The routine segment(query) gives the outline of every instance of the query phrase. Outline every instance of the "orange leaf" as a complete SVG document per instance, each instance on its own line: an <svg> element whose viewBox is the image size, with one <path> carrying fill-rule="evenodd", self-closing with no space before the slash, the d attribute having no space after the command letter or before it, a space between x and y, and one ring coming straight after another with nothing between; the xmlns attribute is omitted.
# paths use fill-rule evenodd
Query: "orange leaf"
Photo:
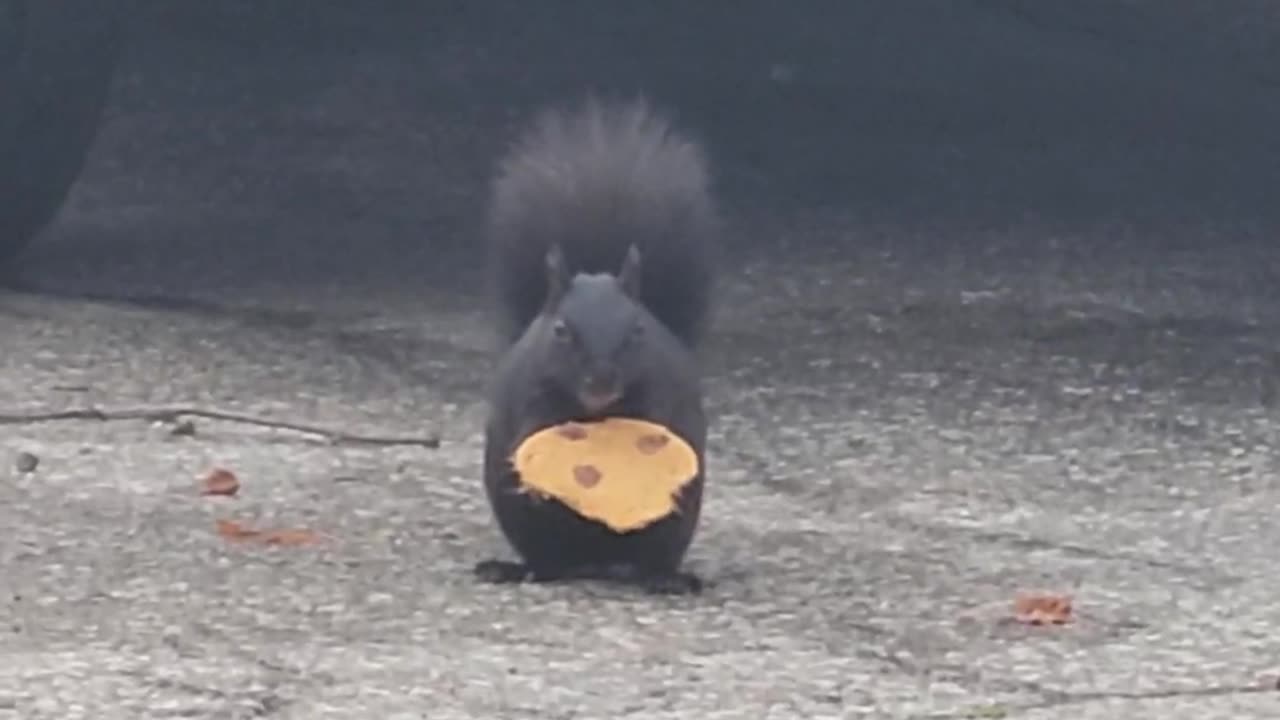
<svg viewBox="0 0 1280 720"><path fill-rule="evenodd" d="M234 521L218 519L216 525L218 534L228 540L239 541L254 539L260 536L261 532L244 526Z"/></svg>
<svg viewBox="0 0 1280 720"><path fill-rule="evenodd" d="M1014 604L1014 618L1019 622L1032 625L1045 625L1049 624L1058 625L1071 623L1073 608L1071 596L1045 593L1021 593L1016 598Z"/></svg>
<svg viewBox="0 0 1280 720"><path fill-rule="evenodd" d="M235 496L241 486L238 479L231 471L220 468L215 468L202 480L202 495L211 496Z"/></svg>
<svg viewBox="0 0 1280 720"><path fill-rule="evenodd" d="M264 530L249 528L235 521L219 519L216 524L218 534L229 541L240 542L255 541L265 545L293 547L312 544L317 542L322 538L319 534L311 530L295 528Z"/></svg>
<svg viewBox="0 0 1280 720"><path fill-rule="evenodd" d="M261 536L262 542L269 545L292 546L308 545L319 541L320 537L317 533L306 529L292 528L274 530L266 532Z"/></svg>

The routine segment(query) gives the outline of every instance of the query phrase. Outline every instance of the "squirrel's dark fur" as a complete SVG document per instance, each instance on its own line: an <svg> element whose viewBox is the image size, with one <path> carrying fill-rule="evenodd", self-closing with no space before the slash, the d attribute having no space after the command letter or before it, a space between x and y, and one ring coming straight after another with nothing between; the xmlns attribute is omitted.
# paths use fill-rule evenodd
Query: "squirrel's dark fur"
<svg viewBox="0 0 1280 720"><path fill-rule="evenodd" d="M489 233L493 285L505 348L493 387L487 424L484 469L487 494L501 530L523 563L482 562L476 569L494 580L516 575L552 579L622 570L649 579L691 578L678 571L700 518L704 477L702 472L681 491L677 513L636 532L618 533L575 514L560 502L521 492L508 457L531 433L562 422L620 416L649 420L671 428L694 448L702 467L707 430L699 372L694 353L707 325L713 278L714 242L718 227L703 153L696 143L679 134L644 102L608 103L593 100L576 109L545 112L501 163L491 197Z"/></svg>

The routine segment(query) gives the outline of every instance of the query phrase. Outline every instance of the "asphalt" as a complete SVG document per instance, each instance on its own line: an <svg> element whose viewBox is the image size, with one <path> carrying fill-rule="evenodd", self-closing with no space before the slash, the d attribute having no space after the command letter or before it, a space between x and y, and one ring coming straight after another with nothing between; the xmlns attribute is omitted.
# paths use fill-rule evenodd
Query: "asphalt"
<svg viewBox="0 0 1280 720"><path fill-rule="evenodd" d="M466 84L498 77L485 45L440 37L425 51L354 51L333 38L298 48L236 37L241 54L228 58L176 32L142 41L125 68L100 143L64 214L24 259L20 286L0 293L0 718L752 718L1262 719L1280 717L1280 577L1275 572L1280 260L1271 219L1206 201L1191 220L1177 188L1145 191L1141 222L1099 202L1068 223L1047 191L1037 213L987 203L981 223L957 220L953 203L865 214L852 184L847 205L779 192L804 169L725 160L730 251L706 368L713 421L708 498L688 567L710 583L701 597L656 597L594 584L494 588L472 580L474 562L507 555L479 488L481 393L490 366L492 333L480 302L475 232L487 172L505 131L556 84L522 77L510 103L461 93ZM156 412L176 407L231 412L385 438L439 437L439 446L333 444L309 434L195 417L193 435L147 419L19 421L15 416L80 408ZM1013 599L1025 590L1070 595L1075 613L1067 626L1030 626L1014 620ZM1184 150L1242 161L1195 163L1221 188L1252 188L1262 162L1233 146ZM217 520L316 532L313 544L265 546L220 537ZM199 478L219 466L241 478L236 498L201 496ZM934 176L933 157L903 156L900 183ZM1025 157L1028 178L1072 158ZM1142 177L1105 150L1108 178ZM974 165L984 198L1001 179ZM971 186L950 176L924 193Z"/></svg>

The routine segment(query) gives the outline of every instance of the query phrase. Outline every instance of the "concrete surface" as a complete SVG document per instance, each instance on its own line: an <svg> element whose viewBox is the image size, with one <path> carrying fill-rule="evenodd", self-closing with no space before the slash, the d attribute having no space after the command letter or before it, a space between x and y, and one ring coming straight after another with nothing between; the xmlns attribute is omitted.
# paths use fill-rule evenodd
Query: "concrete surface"
<svg viewBox="0 0 1280 720"><path fill-rule="evenodd" d="M479 393L487 374L489 329L476 303L477 255L470 247L488 165L509 125L533 100L577 79L512 78L512 102L464 96L460 88L500 66L483 44L440 37L419 53L252 44L229 34L237 56L180 34L141 41L87 175L62 219L28 256L20 289L0 293L0 416L81 407L202 406L383 435L441 434L441 448L328 446L297 434L198 420L192 438L144 421L0 424L0 718L782 718L1259 719L1280 717L1280 578L1275 573L1280 261L1265 203L1197 206L1191 220L1177 187L1124 191L1064 222L1051 185L987 205L983 222L958 221L956 197L903 215L864 213L858 182L842 186L847 204L782 192L803 167L724 160L733 231L716 341L706 359L715 424L710 489L690 567L713 584L700 599L661 599L598 586L480 588L468 573L473 562L505 553L479 491ZM953 129L944 139L1042 178L1061 162L1159 173L1099 141L1092 156L1026 154ZM1067 627L1033 628L1008 621L1014 594L1031 588L1072 594L1078 617ZM324 533L319 546L266 548L227 542L214 531L218 518ZM1240 172L1214 162L1218 187L1248 188L1262 166L1242 131L1184 157L1241 158ZM930 186L931 157L871 153L936 200L964 184L951 175ZM216 465L234 470L244 483L237 499L200 497L196 479ZM1124 219L1125 198L1149 201L1141 222ZM16 472L20 452L39 458L35 472ZM999 187L997 175L950 165ZM827 144L845 130L828 119Z"/></svg>

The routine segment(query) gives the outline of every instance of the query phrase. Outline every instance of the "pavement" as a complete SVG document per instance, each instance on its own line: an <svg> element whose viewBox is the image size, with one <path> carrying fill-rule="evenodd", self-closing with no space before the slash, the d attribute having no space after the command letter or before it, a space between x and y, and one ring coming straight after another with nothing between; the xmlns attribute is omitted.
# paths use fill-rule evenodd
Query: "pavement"
<svg viewBox="0 0 1280 720"><path fill-rule="evenodd" d="M0 293L0 718L1280 718L1280 595L1276 543L1280 253L1265 203L1226 206L1220 199L1261 197L1246 120L1222 145L1185 147L1155 143L1151 154L1098 151L1102 172L1119 194L1063 218L1062 192L1078 186L1049 183L999 206L993 167L902 155L896 183L920 182L921 193L902 207L874 204L850 186L783 193L805 168L732 151L759 139L744 124L703 133L721 141L731 248L705 362L713 424L704 519L687 565L710 582L701 597L655 597L599 585L489 587L472 579L475 561L508 555L485 504L479 481L481 393L493 360L475 242L485 176L506 132L534 102L587 73L565 48L562 64L512 80L511 102L461 90L506 65L483 43L399 22L369 51L364 26L334 19L324 42L194 32L144 35L124 70L99 146L61 219L25 256L19 284ZM407 442L336 444L314 434L200 417L176 434L168 409L228 412ZM1016 620L1013 600L1024 591L1070 596L1074 613L1067 625L1034 626ZM1161 174L1144 162L1164 148L1207 175L1126 195L1117 179ZM1096 159L991 148L983 157L1004 168L1009 157L1032 178ZM217 522L316 533L313 542L271 544L224 537ZM242 485L233 499L200 494L200 480L215 467L235 472ZM136 419L21 419L94 407ZM933 128L963 152L991 139ZM968 189L981 221L962 222L956 194ZM896 146L886 134L865 157L884 163ZM1197 182L1219 189L1200 206Z"/></svg>

